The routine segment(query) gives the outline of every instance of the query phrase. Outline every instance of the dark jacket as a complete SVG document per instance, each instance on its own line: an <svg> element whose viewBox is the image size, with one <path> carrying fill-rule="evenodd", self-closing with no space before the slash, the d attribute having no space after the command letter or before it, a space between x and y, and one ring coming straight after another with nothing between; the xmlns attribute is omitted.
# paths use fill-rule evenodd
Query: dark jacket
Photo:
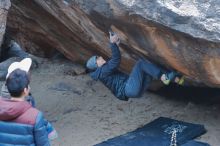
<svg viewBox="0 0 220 146"><path fill-rule="evenodd" d="M48 123L44 118L42 113L38 110L37 109L32 107L28 102L24 101L14 101L6 99L0 98L0 145L3 146L50 146L49 140L48 137L48 132L46 131L46 127Z"/></svg>
<svg viewBox="0 0 220 146"><path fill-rule="evenodd" d="M108 87L118 99L123 100L128 100L128 99L125 95L125 85L128 78L128 75L117 70L118 66L119 67L121 59L121 56L120 51L117 45L111 43L110 46L112 52L112 56L103 66L99 67L93 72L90 73L90 75L93 79L98 80L98 79L104 83L104 85Z"/></svg>

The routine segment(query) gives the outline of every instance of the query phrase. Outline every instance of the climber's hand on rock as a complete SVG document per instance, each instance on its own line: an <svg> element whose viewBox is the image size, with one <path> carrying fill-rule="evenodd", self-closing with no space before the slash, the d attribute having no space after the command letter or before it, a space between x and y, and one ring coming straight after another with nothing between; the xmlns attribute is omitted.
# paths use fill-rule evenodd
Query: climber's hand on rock
<svg viewBox="0 0 220 146"><path fill-rule="evenodd" d="M115 34L111 34L110 32L110 42L112 43L116 43L118 46L120 43L120 39L119 39L117 34L113 33Z"/></svg>

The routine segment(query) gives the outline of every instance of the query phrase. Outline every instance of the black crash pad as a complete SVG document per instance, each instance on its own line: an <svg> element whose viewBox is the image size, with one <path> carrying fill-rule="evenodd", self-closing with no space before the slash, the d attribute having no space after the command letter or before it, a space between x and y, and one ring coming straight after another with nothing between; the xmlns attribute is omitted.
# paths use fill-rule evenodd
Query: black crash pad
<svg viewBox="0 0 220 146"><path fill-rule="evenodd" d="M203 125L184 122L171 119L169 118L161 117L157 119L144 126L126 134L113 138L96 145L94 146L170 146L171 136L174 128L177 132L176 133L176 138L178 146L180 145L187 146L192 146L192 144L194 144L193 146L208 146L206 145L201 145L202 143L194 141L189 141L205 133L206 131ZM182 145L185 144L187 145Z"/></svg>

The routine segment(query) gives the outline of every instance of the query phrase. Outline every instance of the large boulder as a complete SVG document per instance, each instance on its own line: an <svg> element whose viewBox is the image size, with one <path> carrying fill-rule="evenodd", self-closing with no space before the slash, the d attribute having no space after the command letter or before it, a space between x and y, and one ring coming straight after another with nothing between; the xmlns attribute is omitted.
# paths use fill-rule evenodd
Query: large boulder
<svg viewBox="0 0 220 146"><path fill-rule="evenodd" d="M192 36L196 38L200 38L216 42L220 42L220 1L216 0L208 0L210 1L204 0L166 0L117 0L128 8L131 13L140 15L148 20L152 20L170 28L183 32Z"/></svg>
<svg viewBox="0 0 220 146"><path fill-rule="evenodd" d="M11 5L10 0L1 0L0 3L0 46L1 46L3 39L5 33L6 25L7 14L9 9ZM1 49L0 47L0 51L1 53Z"/></svg>
<svg viewBox="0 0 220 146"><path fill-rule="evenodd" d="M184 1L174 0L94 0L48 0L44 1L40 0L14 0L9 13L7 30L14 38L22 44L25 49L35 54L43 56L50 56L54 54L55 50L59 51L71 60L83 63L93 54L98 54L106 57L110 56L110 51L108 47L108 29L111 27L114 31L118 33L122 41L121 45L122 59L121 68L129 72L136 60L140 57L147 58L154 62L167 68L176 70L188 77L191 82L203 84L214 87L220 87L220 57L220 46L219 5L218 0L202 1L196 0L192 1L188 0Z"/></svg>

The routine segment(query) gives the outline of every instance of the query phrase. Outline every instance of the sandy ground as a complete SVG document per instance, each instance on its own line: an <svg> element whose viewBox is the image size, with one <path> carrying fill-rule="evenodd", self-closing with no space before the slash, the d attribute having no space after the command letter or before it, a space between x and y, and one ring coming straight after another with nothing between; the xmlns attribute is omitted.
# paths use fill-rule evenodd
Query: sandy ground
<svg viewBox="0 0 220 146"><path fill-rule="evenodd" d="M116 99L106 87L99 82L94 81L87 75L73 75L81 68L66 61L44 61L39 64L39 68L32 70L31 91L36 100L38 109L44 112L47 119L52 122L59 134L59 136L56 140L52 141L52 146L91 146L113 137L132 131L161 116L168 117L189 122L200 124L204 124L208 132L196 140L207 142L213 146L220 146L220 114L220 101L211 104L199 103L194 103L189 100L175 100L150 93L144 94L141 98L135 99L131 99L127 102ZM208 95L207 98L211 98Z"/></svg>

